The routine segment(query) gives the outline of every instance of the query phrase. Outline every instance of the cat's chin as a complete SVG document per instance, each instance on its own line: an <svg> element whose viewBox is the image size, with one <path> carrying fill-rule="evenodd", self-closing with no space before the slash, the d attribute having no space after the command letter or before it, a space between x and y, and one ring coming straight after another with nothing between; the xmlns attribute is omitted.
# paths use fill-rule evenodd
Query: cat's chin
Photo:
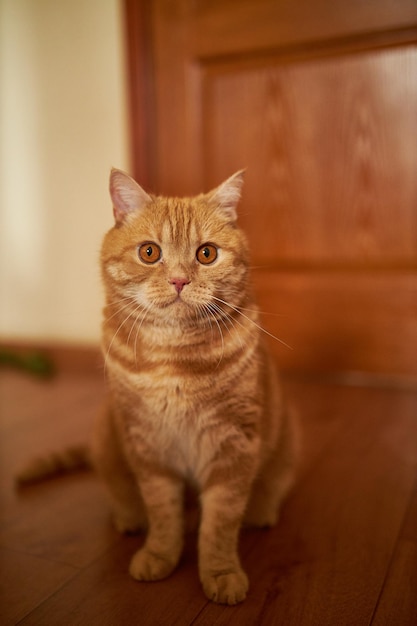
<svg viewBox="0 0 417 626"><path fill-rule="evenodd" d="M189 318L193 311L197 308L191 304L187 302L180 296L164 301L154 302L153 310L155 314L160 315L165 318L176 319L185 318Z"/></svg>
<svg viewBox="0 0 417 626"><path fill-rule="evenodd" d="M155 319L158 318L163 325L166 325L171 327L177 325L182 327L185 323L186 327L197 324L200 328L203 321L203 327L207 321L201 312L201 307L192 302L186 302L183 298L179 297L174 300L172 300L163 304L160 303L153 308Z"/></svg>

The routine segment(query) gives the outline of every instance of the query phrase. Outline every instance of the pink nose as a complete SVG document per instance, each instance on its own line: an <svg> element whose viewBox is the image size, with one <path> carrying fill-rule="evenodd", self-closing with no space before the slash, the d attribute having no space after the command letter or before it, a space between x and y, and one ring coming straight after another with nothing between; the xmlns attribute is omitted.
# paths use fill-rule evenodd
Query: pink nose
<svg viewBox="0 0 417 626"><path fill-rule="evenodd" d="M171 278L169 282L174 285L176 290L178 294L180 294L185 285L189 284L190 282L188 279L184 278Z"/></svg>

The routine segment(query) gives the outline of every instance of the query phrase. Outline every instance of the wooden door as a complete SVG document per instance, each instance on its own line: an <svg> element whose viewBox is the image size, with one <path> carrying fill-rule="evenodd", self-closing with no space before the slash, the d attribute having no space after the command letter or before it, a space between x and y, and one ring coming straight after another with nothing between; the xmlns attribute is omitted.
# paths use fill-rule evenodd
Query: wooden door
<svg viewBox="0 0 417 626"><path fill-rule="evenodd" d="M239 219L250 237L255 281L266 328L293 348L270 340L283 369L369 373L417 379L417 3L413 0L358 0L350 3L343 0L152 0L126 0L130 66L134 176L158 193L181 195L208 190L240 168L248 168Z"/></svg>

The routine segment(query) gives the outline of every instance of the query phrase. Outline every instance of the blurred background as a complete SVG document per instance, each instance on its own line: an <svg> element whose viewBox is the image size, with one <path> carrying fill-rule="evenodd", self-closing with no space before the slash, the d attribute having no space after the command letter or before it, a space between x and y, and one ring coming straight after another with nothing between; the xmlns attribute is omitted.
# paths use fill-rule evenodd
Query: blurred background
<svg viewBox="0 0 417 626"><path fill-rule="evenodd" d="M116 0L0 0L0 100L1 104L0 221L0 338L40 344L51 341L96 344L99 340L102 299L98 266L98 256L102 235L112 224L112 210L107 191L108 174L112 165L129 169L126 84L122 3Z"/></svg>
<svg viewBox="0 0 417 626"><path fill-rule="evenodd" d="M165 194L189 194L209 189L242 167L247 168L240 218L251 242L255 284L267 329L291 346L291 350L271 338L271 345L283 369L378 377L381 382L417 381L417 3L413 0L297 0L1 0L1 183L0 264L1 294L0 338L37 343L51 342L96 345L99 339L101 296L97 258L102 233L113 223L106 186L111 165L130 171L146 189Z"/></svg>

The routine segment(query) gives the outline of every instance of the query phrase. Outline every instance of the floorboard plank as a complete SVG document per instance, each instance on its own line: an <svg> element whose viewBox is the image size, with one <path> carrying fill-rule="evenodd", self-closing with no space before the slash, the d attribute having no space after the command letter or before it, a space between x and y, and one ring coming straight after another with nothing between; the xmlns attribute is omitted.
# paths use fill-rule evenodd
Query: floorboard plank
<svg viewBox="0 0 417 626"><path fill-rule="evenodd" d="M416 399L409 396L404 403L396 393L355 390L340 390L343 400L338 409L339 415L344 415L340 432L336 431L315 461L306 471L284 510L280 525L271 532L259 535L259 544L244 561L251 578L251 591L245 604L230 611L209 604L196 621L197 625L249 624L258 623L273 624L334 625L368 624L373 614L409 500L417 459L417 424L415 419ZM402 404L402 412L398 414L398 407ZM359 419L348 419L356 414ZM331 420L339 421L336 415Z"/></svg>
<svg viewBox="0 0 417 626"><path fill-rule="evenodd" d="M58 588L73 577L78 571L74 568L58 562L53 562L16 551L0 548L0 623L4 626L16 624L48 598Z"/></svg>
<svg viewBox="0 0 417 626"><path fill-rule="evenodd" d="M124 538L120 545L114 547L92 565L84 570L68 584L21 622L21 626L62 626L74 626L84 624L99 624L103 626L129 626L133 624L156 625L173 625L184 626L191 624L207 602L198 583L196 565L194 557L186 553L177 572L166 580L155 583L139 583L130 578L127 572L130 558L140 544L139 538Z"/></svg>
<svg viewBox="0 0 417 626"><path fill-rule="evenodd" d="M58 479L29 489L27 493L17 494L13 507L13 513L0 525L0 546L43 558L61 562L79 568L86 566L119 540L119 535L111 526L106 497L97 483L95 477L87 475Z"/></svg>
<svg viewBox="0 0 417 626"><path fill-rule="evenodd" d="M372 624L374 626L387 626L391 624L400 624L406 626L415 626L417 622L417 539L416 535L417 523L417 476L411 498L410 503L388 573L378 606Z"/></svg>
<svg viewBox="0 0 417 626"><path fill-rule="evenodd" d="M299 415L303 437L303 452L297 486L283 509L279 525L268 531L243 531L241 538L241 558L251 580L247 601L233 608L208 603L198 581L196 532L187 533L185 554L176 572L166 580L156 583L137 583L128 576L129 560L144 537L120 537L111 527L106 496L93 475L82 474L51 481L19 493L13 489L13 475L28 457L85 439L105 391L102 376L67 374L46 383L12 372L1 372L0 463L0 561L3 598L1 624L74 625L88 624L120 625L136 623L188 626L275 624L295 625L359 625L417 624L417 490L417 394L410 391L359 388L322 384L286 378L283 384Z"/></svg>

